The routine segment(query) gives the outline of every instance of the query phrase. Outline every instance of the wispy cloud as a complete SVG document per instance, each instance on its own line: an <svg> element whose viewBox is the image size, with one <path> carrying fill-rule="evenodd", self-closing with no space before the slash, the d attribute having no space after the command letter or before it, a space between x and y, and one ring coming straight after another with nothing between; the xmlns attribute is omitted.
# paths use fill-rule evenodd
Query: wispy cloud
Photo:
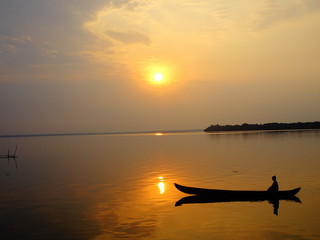
<svg viewBox="0 0 320 240"><path fill-rule="evenodd" d="M113 31L109 30L105 32L111 38L126 44L142 43L147 45L150 44L151 41L149 37L144 34L137 32L131 31L127 32Z"/></svg>
<svg viewBox="0 0 320 240"><path fill-rule="evenodd" d="M32 40L30 36L22 36L18 37L6 36L0 35L0 54L4 54L6 52L12 53L16 53L22 48L26 45L32 42Z"/></svg>
<svg viewBox="0 0 320 240"><path fill-rule="evenodd" d="M279 24L301 18L308 14L312 13L316 13L320 11L320 1L314 0L298 0L296 1L264 1L261 8L257 13L257 22L255 28L258 31L267 29L278 24Z"/></svg>

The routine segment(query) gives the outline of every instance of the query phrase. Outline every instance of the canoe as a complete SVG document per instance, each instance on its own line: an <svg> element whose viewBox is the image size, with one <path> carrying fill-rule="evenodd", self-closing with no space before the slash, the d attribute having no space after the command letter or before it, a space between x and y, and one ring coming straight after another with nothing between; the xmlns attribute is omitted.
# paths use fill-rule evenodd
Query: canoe
<svg viewBox="0 0 320 240"><path fill-rule="evenodd" d="M249 198L261 199L280 198L285 198L290 197L295 195L299 192L301 188L296 188L291 190L279 191L275 192L269 191L248 191L230 190L210 189L191 187L183 186L176 183L174 183L175 187L180 191L185 193L190 194L201 196L205 196L226 197Z"/></svg>

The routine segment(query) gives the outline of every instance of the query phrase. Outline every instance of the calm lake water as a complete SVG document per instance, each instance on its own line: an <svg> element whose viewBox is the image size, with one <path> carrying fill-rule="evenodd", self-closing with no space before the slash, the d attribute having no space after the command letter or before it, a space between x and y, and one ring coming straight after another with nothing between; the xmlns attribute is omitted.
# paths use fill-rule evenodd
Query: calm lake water
<svg viewBox="0 0 320 240"><path fill-rule="evenodd" d="M247 132L208 134L200 132L156 135L152 134L34 137L0 138L0 154L6 154L9 147L13 151L16 144L18 145L18 159L0 159L0 239L160 239L164 240L191 239L287 239L320 239L320 146L320 130L302 131L268 132ZM273 205L267 201L257 202L234 202L185 204L175 208L176 202L187 195L180 192L174 187L173 182L191 186L227 189L250 190L266 190L272 183L272 175L276 175L281 189L291 189L301 186L302 190L297 195L302 203L291 201L280 201L278 215L274 214Z"/></svg>

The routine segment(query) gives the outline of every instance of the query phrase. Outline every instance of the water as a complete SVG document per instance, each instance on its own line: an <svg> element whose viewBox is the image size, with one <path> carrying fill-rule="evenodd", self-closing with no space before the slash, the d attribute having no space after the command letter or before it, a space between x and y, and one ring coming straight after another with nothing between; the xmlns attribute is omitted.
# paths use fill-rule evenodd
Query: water
<svg viewBox="0 0 320 240"><path fill-rule="evenodd" d="M63 136L0 138L0 154L5 154L10 147L12 152L18 144L18 159L0 159L0 227L1 239L160 239L164 240L193 239L320 239L320 210L318 206L320 199L320 130L309 130L307 131L261 132L247 132L208 134L199 132L160 134L97 135L89 136ZM233 202L190 204L175 207L175 203L186 195L175 189L172 183L176 182L184 185L214 188L248 190L258 190L267 189L272 183L271 176L277 175L280 189L289 189L301 186L302 190L297 195L302 202L280 201L278 215L273 214L273 205L267 201L259 202Z"/></svg>

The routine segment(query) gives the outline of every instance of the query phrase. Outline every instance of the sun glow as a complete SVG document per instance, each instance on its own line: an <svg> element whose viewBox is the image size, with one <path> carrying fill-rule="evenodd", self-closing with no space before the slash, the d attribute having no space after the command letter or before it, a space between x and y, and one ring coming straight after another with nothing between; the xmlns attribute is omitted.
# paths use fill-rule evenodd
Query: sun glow
<svg viewBox="0 0 320 240"><path fill-rule="evenodd" d="M154 74L154 79L153 77L154 81L158 81L159 82L163 80L164 78L163 74L159 72L158 72Z"/></svg>
<svg viewBox="0 0 320 240"><path fill-rule="evenodd" d="M173 66L172 66L167 63L159 63L161 62L151 60L150 62L145 62L142 67L141 69L144 76L145 82L146 83L151 86L156 87L167 87L173 83Z"/></svg>
<svg viewBox="0 0 320 240"><path fill-rule="evenodd" d="M148 79L151 84L161 86L161 85L165 85L169 83L170 81L170 79L168 67L152 67L149 71L149 75Z"/></svg>

